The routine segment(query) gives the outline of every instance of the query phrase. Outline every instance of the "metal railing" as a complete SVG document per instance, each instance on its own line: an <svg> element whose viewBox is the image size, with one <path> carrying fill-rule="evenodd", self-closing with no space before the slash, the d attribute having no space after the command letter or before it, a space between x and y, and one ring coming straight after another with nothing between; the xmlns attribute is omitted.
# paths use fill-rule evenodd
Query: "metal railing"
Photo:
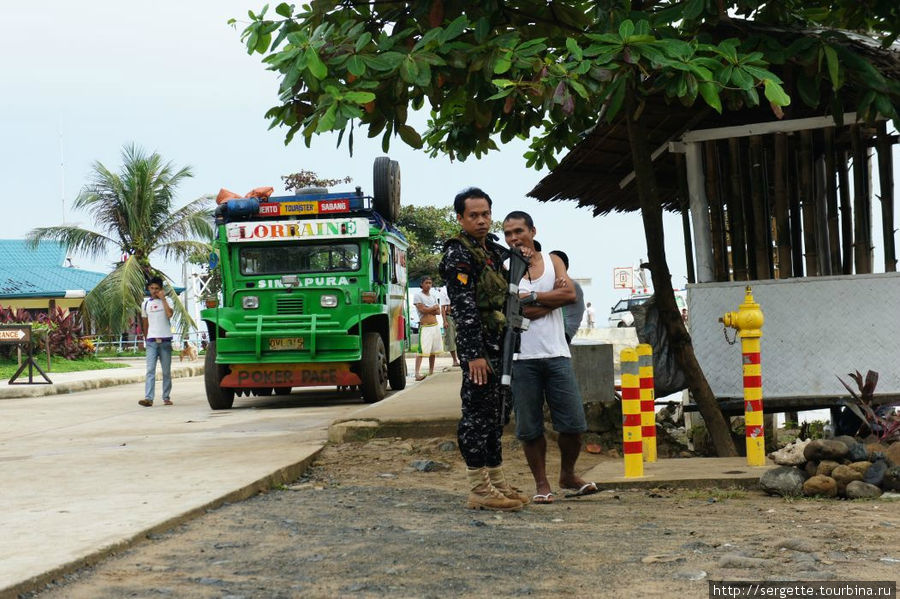
<svg viewBox="0 0 900 599"><path fill-rule="evenodd" d="M109 335L94 335L84 337L92 342L95 354L111 352L126 355L145 351L145 335L129 335L125 336ZM179 351L184 348L185 341L192 343L198 351L205 348L207 340L206 336L194 331L185 337L178 333L173 334L173 350Z"/></svg>

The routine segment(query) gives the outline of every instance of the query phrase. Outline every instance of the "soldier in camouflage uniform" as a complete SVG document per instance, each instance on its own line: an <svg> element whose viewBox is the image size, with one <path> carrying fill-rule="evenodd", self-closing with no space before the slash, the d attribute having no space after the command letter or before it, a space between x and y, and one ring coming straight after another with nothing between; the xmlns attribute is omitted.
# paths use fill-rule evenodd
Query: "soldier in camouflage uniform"
<svg viewBox="0 0 900 599"><path fill-rule="evenodd" d="M528 497L507 483L503 475L501 441L503 418L503 405L500 382L501 345L505 323L503 311L507 288L502 247L488 239L491 223L491 198L479 188L469 188L457 195L454 202L457 218L463 230L460 235L446 242L440 271L446 285L458 331L457 350L463 373L461 391L462 413L458 428L458 440L461 453L466 463L470 489L468 508L518 511L528 502Z"/></svg>

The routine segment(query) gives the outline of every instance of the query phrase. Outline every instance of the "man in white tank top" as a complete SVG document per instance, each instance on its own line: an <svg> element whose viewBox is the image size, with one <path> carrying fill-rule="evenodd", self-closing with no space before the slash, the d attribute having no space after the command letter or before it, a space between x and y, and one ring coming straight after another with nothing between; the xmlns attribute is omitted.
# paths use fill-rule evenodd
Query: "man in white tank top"
<svg viewBox="0 0 900 599"><path fill-rule="evenodd" d="M546 441L543 422L543 404L545 399L549 407L554 429L557 433L561 457L561 467L558 482L560 487L575 490L577 495L597 493L597 485L582 480L575 472L575 464L581 449L581 434L586 431L586 420L582 401L576 383L568 344L566 340L562 307L574 303L576 298L574 286L560 257L535 251L526 275L518 285L522 295L531 299L532 304L525 307L525 316L531 320L528 330L521 334L520 350L515 359L512 380L512 390L516 419L516 435L521 442L536 485L535 504L551 503L556 499L546 474ZM536 229L529 214L516 210L507 216L503 224L506 242L511 247L539 249L535 241Z"/></svg>

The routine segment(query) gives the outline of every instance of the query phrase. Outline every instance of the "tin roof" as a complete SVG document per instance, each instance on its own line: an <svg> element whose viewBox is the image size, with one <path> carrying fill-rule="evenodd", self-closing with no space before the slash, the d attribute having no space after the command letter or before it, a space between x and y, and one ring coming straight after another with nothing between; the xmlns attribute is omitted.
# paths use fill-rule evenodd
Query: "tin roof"
<svg viewBox="0 0 900 599"><path fill-rule="evenodd" d="M27 241L18 239L0 239L0 298L45 297L65 297L67 292L90 292L107 274L63 266L66 256L66 247L55 242L43 242L35 249L28 248Z"/></svg>

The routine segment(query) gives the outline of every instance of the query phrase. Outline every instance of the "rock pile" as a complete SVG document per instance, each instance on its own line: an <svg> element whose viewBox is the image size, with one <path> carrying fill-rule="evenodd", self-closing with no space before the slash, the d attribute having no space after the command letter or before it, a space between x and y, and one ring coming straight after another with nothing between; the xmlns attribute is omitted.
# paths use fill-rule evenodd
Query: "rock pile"
<svg viewBox="0 0 900 599"><path fill-rule="evenodd" d="M799 440L775 452L770 453L768 457L780 466L767 472L760 478L760 485L767 493L785 496L799 496L844 497L853 499L878 497L885 491L900 491L900 440L888 446L877 442L863 443L847 435L832 439L810 440Z"/></svg>

